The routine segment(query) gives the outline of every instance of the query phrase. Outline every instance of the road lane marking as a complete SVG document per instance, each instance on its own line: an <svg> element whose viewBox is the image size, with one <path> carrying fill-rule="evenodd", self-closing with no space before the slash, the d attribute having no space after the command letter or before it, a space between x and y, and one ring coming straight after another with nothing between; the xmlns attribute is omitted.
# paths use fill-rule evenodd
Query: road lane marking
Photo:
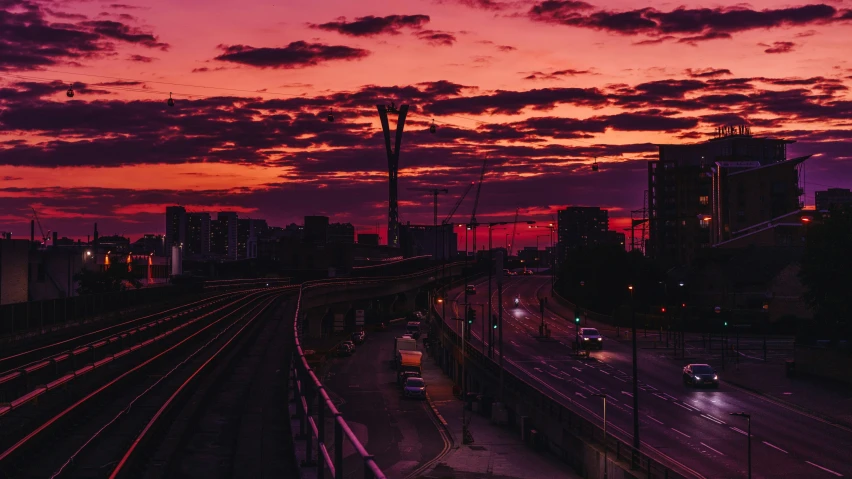
<svg viewBox="0 0 852 479"><path fill-rule="evenodd" d="M726 423L711 416L703 414L701 414L701 416L718 424L722 425L726 424Z"/></svg>
<svg viewBox="0 0 852 479"><path fill-rule="evenodd" d="M607 375L611 375L609 374L611 373L604 371L602 368L600 371L605 374Z"/></svg>
<svg viewBox="0 0 852 479"><path fill-rule="evenodd" d="M762 441L764 444L772 448L782 452L786 454L788 454L788 451L785 450L768 442L764 441Z"/></svg>
<svg viewBox="0 0 852 479"><path fill-rule="evenodd" d="M672 430L686 437L690 438L692 437L687 434L674 428L669 428Z"/></svg>
<svg viewBox="0 0 852 479"><path fill-rule="evenodd" d="M680 403L674 402L674 404L682 408L691 412L692 412L692 409L687 407Z"/></svg>
<svg viewBox="0 0 852 479"><path fill-rule="evenodd" d="M653 417L649 416L646 417L656 422L661 425L663 425L663 422L660 421Z"/></svg>
<svg viewBox="0 0 852 479"><path fill-rule="evenodd" d="M700 444L709 449L713 451L722 456L725 456L725 454L721 452L702 442L700 442Z"/></svg>
<svg viewBox="0 0 852 479"><path fill-rule="evenodd" d="M655 396L665 401L667 401L667 398L662 395L661 395L658 393L654 393L654 397Z"/></svg>
<svg viewBox="0 0 852 479"><path fill-rule="evenodd" d="M548 365L548 366L554 369L558 369L557 367L551 364Z"/></svg>
<svg viewBox="0 0 852 479"><path fill-rule="evenodd" d="M628 396L633 397L633 394L629 392L625 391L621 391L621 393Z"/></svg>
<svg viewBox="0 0 852 479"><path fill-rule="evenodd" d="M534 368L532 368L536 371L540 373L543 372L540 368L536 367Z"/></svg>
<svg viewBox="0 0 852 479"><path fill-rule="evenodd" d="M830 473L836 475L834 476L843 477L842 474L836 472L819 465L811 462L809 461L804 461L807 463L822 470Z"/></svg>
<svg viewBox="0 0 852 479"><path fill-rule="evenodd" d="M749 436L748 435L748 433L736 427L730 427L730 429L743 435Z"/></svg>
<svg viewBox="0 0 852 479"><path fill-rule="evenodd" d="M617 376L614 376L614 378L623 382L627 382L627 380Z"/></svg>
<svg viewBox="0 0 852 479"><path fill-rule="evenodd" d="M572 366L572 368L580 372L582 372L582 369L575 367Z"/></svg>
<svg viewBox="0 0 852 479"><path fill-rule="evenodd" d="M575 392L575 394L585 399L587 399L587 397L583 395L583 394L579 392Z"/></svg>

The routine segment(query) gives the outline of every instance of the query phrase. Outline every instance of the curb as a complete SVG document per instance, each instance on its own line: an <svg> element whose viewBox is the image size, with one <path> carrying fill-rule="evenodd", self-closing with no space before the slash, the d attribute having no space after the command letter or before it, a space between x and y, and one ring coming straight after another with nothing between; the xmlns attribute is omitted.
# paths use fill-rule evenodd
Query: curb
<svg viewBox="0 0 852 479"><path fill-rule="evenodd" d="M795 403L778 398L772 395L752 388L735 381L731 381L726 379L724 383L747 392L761 397L769 401L785 407L805 413L832 425L846 429L852 429L852 423L818 412Z"/></svg>
<svg viewBox="0 0 852 479"><path fill-rule="evenodd" d="M438 410L431 398L431 397L427 391L426 396L427 402L434 415L440 423L443 429L452 443L451 448L454 449L458 449L458 442L450 429L446 420Z"/></svg>

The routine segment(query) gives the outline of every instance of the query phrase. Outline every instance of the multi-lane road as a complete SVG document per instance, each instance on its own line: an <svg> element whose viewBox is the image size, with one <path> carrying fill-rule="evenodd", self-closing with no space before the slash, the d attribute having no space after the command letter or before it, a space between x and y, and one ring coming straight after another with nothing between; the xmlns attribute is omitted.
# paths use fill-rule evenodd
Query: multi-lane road
<svg viewBox="0 0 852 479"><path fill-rule="evenodd" d="M652 457L663 455L700 476L711 478L747 477L747 426L745 418L730 416L734 412L751 413L753 477L819 478L852 477L852 462L848 455L852 448L852 429L830 424L820 419L726 384L720 370L721 386L716 390L693 390L682 385L682 364L649 351L639 351L639 399L641 448ZM538 388L598 421L602 421L602 399L591 394L607 394L607 418L609 431L630 443L632 439L632 349L629 343L605 339L603 351L593 351L588 359L575 356L572 347L576 333L571 310L551 303L545 313L545 320L552 332L551 338L543 340L536 337L540 323L539 296L549 296L550 277L510 278L503 285L503 305L497 305L496 284L492 285L494 312L502 308L505 363L508 370L519 375ZM466 298L471 303L487 303L488 283L477 283L477 294ZM473 345L482 347L479 324L472 327ZM462 290L452 293L458 304L466 301ZM518 306L513 305L516 297L521 300Z"/></svg>

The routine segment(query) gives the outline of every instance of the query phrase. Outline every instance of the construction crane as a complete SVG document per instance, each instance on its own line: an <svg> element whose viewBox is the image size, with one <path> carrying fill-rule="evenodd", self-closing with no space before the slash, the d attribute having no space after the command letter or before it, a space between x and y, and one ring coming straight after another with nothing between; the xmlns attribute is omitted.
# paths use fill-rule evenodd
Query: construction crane
<svg viewBox="0 0 852 479"><path fill-rule="evenodd" d="M472 249L476 255L476 239L477 237L476 232L477 224L476 213L480 197L481 189L483 182L487 163L487 159L485 159L482 165L479 183L477 189L470 222L470 227L472 231Z"/></svg>
<svg viewBox="0 0 852 479"><path fill-rule="evenodd" d="M33 212L33 216L39 229L42 239L42 245L46 245L49 239L50 229L46 235L43 229L37 214L36 210L32 206L31 209Z"/></svg>
<svg viewBox="0 0 852 479"><path fill-rule="evenodd" d="M513 228L512 237L511 241L508 246L507 256L511 256L514 248L516 231L517 231L518 218L519 214L519 209L517 207L515 217L513 223L514 223Z"/></svg>
<svg viewBox="0 0 852 479"><path fill-rule="evenodd" d="M454 205L447 217L443 220L442 224L446 225L451 223L453 217L459 207L467 195L471 190L475 183L476 182L471 182L468 186L460 196Z"/></svg>
<svg viewBox="0 0 852 479"><path fill-rule="evenodd" d="M434 226L438 226L438 195L441 193L448 193L449 190L446 188L408 188L408 190L415 191L422 191L427 192L433 195L434 213Z"/></svg>

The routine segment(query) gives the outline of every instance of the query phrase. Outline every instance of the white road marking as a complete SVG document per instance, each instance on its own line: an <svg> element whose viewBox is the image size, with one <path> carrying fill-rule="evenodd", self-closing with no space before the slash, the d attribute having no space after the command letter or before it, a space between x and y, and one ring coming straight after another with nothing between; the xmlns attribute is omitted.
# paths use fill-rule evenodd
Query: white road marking
<svg viewBox="0 0 852 479"><path fill-rule="evenodd" d="M614 376L614 378L623 382L627 382L627 380L617 376Z"/></svg>
<svg viewBox="0 0 852 479"><path fill-rule="evenodd" d="M610 373L605 371L602 369L600 371L605 374L610 375Z"/></svg>
<svg viewBox="0 0 852 479"><path fill-rule="evenodd" d="M701 414L701 416L718 424L722 425L726 424L726 423L711 416L703 414Z"/></svg>
<svg viewBox="0 0 852 479"><path fill-rule="evenodd" d="M743 435L749 436L748 435L748 433L736 427L730 427L730 429Z"/></svg>
<svg viewBox="0 0 852 479"><path fill-rule="evenodd" d="M540 373L543 372L540 368L536 367L534 368L532 368L536 371Z"/></svg>
<svg viewBox="0 0 852 479"><path fill-rule="evenodd" d="M629 392L625 391L621 391L621 393L628 396L633 397L633 394Z"/></svg>
<svg viewBox="0 0 852 479"><path fill-rule="evenodd" d="M842 474L836 472L819 465L811 462L809 461L804 461L807 463L813 466L839 477L843 477Z"/></svg>
<svg viewBox="0 0 852 479"><path fill-rule="evenodd" d="M688 407L683 405L683 404L675 402L674 404L686 410L691 411L692 411L692 409Z"/></svg>
<svg viewBox="0 0 852 479"><path fill-rule="evenodd" d="M665 401L667 401L666 397L663 396L658 393L654 393L654 397L655 396Z"/></svg>
<svg viewBox="0 0 852 479"><path fill-rule="evenodd" d="M554 369L558 369L557 367L551 364L548 365L548 366Z"/></svg>
<svg viewBox="0 0 852 479"><path fill-rule="evenodd" d="M583 371L581 369L576 367L571 367L574 369L581 372Z"/></svg>
<svg viewBox="0 0 852 479"><path fill-rule="evenodd" d="M583 393L575 392L575 394L585 399L587 399L587 397L582 394Z"/></svg>
<svg viewBox="0 0 852 479"><path fill-rule="evenodd" d="M658 424L663 425L663 423L655 418L650 416L647 416L647 418L648 418L658 423Z"/></svg>
<svg viewBox="0 0 852 479"><path fill-rule="evenodd" d="M686 437L690 438L692 437L687 434L682 432L674 428L669 428L672 430Z"/></svg>
<svg viewBox="0 0 852 479"><path fill-rule="evenodd" d="M709 449L713 451L722 456L725 456L725 454L721 452L702 442L700 442L700 444Z"/></svg>
<svg viewBox="0 0 852 479"><path fill-rule="evenodd" d="M762 441L764 444L772 448L782 452L786 454L788 454L788 451L785 450L768 442L764 441Z"/></svg>

